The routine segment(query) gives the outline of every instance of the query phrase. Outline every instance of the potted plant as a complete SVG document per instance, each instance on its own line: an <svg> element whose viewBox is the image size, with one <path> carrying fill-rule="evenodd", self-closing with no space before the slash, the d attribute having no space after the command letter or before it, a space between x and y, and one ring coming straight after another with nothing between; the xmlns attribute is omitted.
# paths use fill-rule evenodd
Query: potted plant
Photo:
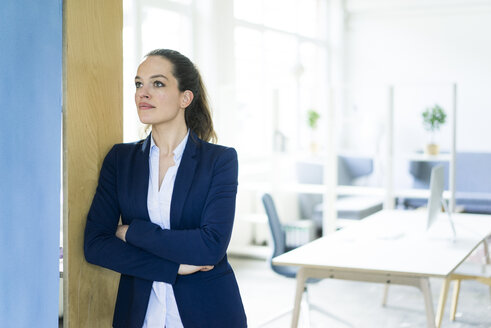
<svg viewBox="0 0 491 328"><path fill-rule="evenodd" d="M310 148L311 152L315 154L316 153L318 152L318 147L316 135L315 131L317 130L318 122L320 115L318 112L313 109L309 109L307 112L307 121L308 125L311 130L311 141Z"/></svg>
<svg viewBox="0 0 491 328"><path fill-rule="evenodd" d="M430 155L437 155L439 152L439 147L435 139L435 134L446 121L447 116L445 112L442 107L436 104L432 107L428 107L422 114L424 128L430 133L430 140L426 147L426 153Z"/></svg>

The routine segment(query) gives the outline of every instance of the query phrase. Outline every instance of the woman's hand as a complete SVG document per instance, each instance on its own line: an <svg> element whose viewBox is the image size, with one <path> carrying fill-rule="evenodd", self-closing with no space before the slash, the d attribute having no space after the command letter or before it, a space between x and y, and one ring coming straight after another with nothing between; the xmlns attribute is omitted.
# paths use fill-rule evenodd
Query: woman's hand
<svg viewBox="0 0 491 328"><path fill-rule="evenodd" d="M128 229L129 226L127 225L118 225L116 232L116 237L126 242L126 233Z"/></svg>
<svg viewBox="0 0 491 328"><path fill-rule="evenodd" d="M187 275L192 274L199 271L209 271L213 269L215 267L211 265L205 266L198 266L185 264L181 264L179 267L178 272L179 275Z"/></svg>

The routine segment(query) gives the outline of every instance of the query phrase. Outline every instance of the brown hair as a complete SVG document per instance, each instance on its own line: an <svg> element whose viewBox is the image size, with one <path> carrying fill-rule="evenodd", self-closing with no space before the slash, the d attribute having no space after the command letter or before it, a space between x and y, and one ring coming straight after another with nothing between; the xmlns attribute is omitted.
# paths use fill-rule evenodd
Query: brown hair
<svg viewBox="0 0 491 328"><path fill-rule="evenodd" d="M216 143L217 137L213 127L211 112L208 103L206 90L200 74L197 68L188 58L177 51L168 49L157 49L148 53L145 57L154 56L160 56L170 61L173 66L173 74L178 82L178 87L181 92L188 90L192 92L194 96L192 101L185 110L185 120L187 127L193 131L202 140Z"/></svg>

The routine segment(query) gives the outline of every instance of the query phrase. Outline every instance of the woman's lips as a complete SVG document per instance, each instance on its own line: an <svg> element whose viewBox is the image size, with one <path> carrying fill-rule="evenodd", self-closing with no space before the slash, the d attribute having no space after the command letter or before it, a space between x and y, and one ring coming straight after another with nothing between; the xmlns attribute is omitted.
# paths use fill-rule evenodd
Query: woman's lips
<svg viewBox="0 0 491 328"><path fill-rule="evenodd" d="M142 110L150 109L155 108L155 107L147 103L139 103L138 108Z"/></svg>

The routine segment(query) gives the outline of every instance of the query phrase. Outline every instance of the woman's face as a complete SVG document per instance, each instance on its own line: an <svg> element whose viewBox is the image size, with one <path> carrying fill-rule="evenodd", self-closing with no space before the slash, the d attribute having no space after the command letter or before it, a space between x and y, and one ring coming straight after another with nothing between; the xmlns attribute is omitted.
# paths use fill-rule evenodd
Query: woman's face
<svg viewBox="0 0 491 328"><path fill-rule="evenodd" d="M173 69L172 63L168 60L159 56L149 56L142 62L138 68L137 75L135 78L135 102L137 107L139 118L142 123L156 125L166 123L176 124L184 122L184 110L189 103L187 101L189 97L189 91L181 92L178 88L178 82L172 73Z"/></svg>

